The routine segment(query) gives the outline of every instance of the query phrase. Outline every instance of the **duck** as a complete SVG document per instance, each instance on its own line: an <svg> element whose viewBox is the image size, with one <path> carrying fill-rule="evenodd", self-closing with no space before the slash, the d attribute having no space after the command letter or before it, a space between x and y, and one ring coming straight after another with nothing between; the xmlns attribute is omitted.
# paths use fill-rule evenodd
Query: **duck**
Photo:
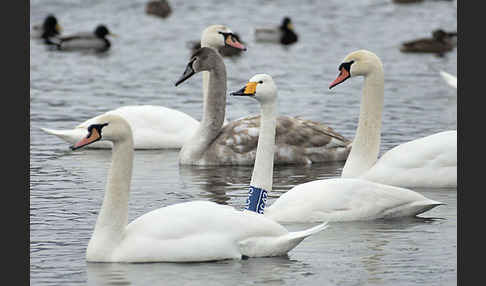
<svg viewBox="0 0 486 286"><path fill-rule="evenodd" d="M445 80L448 85L456 89L457 89L457 77L451 74L441 70L440 72L439 70L441 77Z"/></svg>
<svg viewBox="0 0 486 286"><path fill-rule="evenodd" d="M406 53L410 52L423 53L433 53L442 54L446 52L452 51L455 45L453 39L457 36L457 32L447 32L441 29L437 29L432 32L432 38L423 38L406 42L400 45L400 51Z"/></svg>
<svg viewBox="0 0 486 286"><path fill-rule="evenodd" d="M235 32L233 32L233 42L238 43L240 43L243 47L234 47L230 45L226 45L222 47L219 48L218 51L223 57L230 57L241 56L243 52L247 50L244 46L247 44L245 42L241 40L241 38L239 34ZM191 58L194 53L195 53L201 48L201 44L200 41L191 41L187 43L187 47L191 50Z"/></svg>
<svg viewBox="0 0 486 286"><path fill-rule="evenodd" d="M51 43L56 46L57 50L65 51L78 50L94 50L100 52L104 52L110 49L111 45L110 41L105 36L111 36L116 37L116 34L111 33L105 25L101 24L95 28L94 32L82 32L66 36L60 37Z"/></svg>
<svg viewBox="0 0 486 286"><path fill-rule="evenodd" d="M254 165L261 120L261 115L248 116L223 124L225 116L227 84L225 65L221 56L215 49L205 47L199 50L188 63L184 72L175 83L176 87L198 72L209 72L208 91L203 109L203 117L200 125L191 138L181 149L179 153L179 165ZM277 120L276 135L275 164L311 164L315 162L344 161L347 157L351 148L351 142L325 124L305 119L286 116L279 116Z"/></svg>
<svg viewBox="0 0 486 286"><path fill-rule="evenodd" d="M261 124L256 157L245 207L245 210L259 213L279 223L288 222L306 223L311 222L325 222L368 220L406 217L417 215L443 203L428 199L420 194L410 190L376 183L360 179L349 179L339 178L313 181L298 185L282 195L267 208L268 192L272 192L273 166L275 139L278 112L276 107L277 93L277 87L270 75L264 74L257 74L251 78L247 84L238 91L229 93L233 96L244 96L256 99L260 103L261 117Z"/></svg>
<svg viewBox="0 0 486 286"><path fill-rule="evenodd" d="M134 142L130 124L121 116L114 114L106 114L97 118L87 129L88 135L70 147L74 151L95 142L108 140L112 142L112 160L107 179L104 198L90 239L86 251L86 262L112 262L135 263L164 262L206 262L230 259L244 259L252 257L268 257L285 255L307 237L321 231L327 227L327 222L301 231L289 232L284 226L256 212L244 210L238 210L231 206L201 200L178 203L162 207L143 214L128 223L128 209L134 154Z"/></svg>
<svg viewBox="0 0 486 286"><path fill-rule="evenodd" d="M292 21L291 21L290 17L284 17L280 26L279 27L269 28L264 27L260 28L256 28L254 32L255 36L255 40L258 42L272 42L279 43L283 45L288 45L296 43L298 40L298 36L295 32Z"/></svg>
<svg viewBox="0 0 486 286"><path fill-rule="evenodd" d="M46 133L57 137L72 144L78 141L86 135L86 128L99 118L98 117L108 113L113 114L117 114L123 117L130 123L133 132L135 149L180 149L186 141L188 141L199 126L199 121L186 113L166 107L157 105L132 105L128 106L124 106L111 110L82 122L72 129L66 129L62 130L45 128L40 129ZM234 41L231 30L227 27L223 25L211 25L204 29L201 38L201 42L203 46L218 48L226 45L230 45L244 49L246 48L238 42ZM100 141L89 145L88 148L99 149L108 149L112 147L111 141ZM203 73L203 97L206 97L208 76Z"/></svg>
<svg viewBox="0 0 486 286"><path fill-rule="evenodd" d="M34 38L38 38L43 39L45 43L49 44L50 42L50 38L58 37L61 33L62 32L62 28L58 22L58 21L54 14L51 14L47 15L42 24L35 25L33 26L31 36Z"/></svg>
<svg viewBox="0 0 486 286"><path fill-rule="evenodd" d="M145 12L150 15L158 16L164 18L168 17L171 14L172 10L167 0L154 0L147 2L147 3L145 7Z"/></svg>
<svg viewBox="0 0 486 286"><path fill-rule="evenodd" d="M339 76L329 85L330 89L344 82L349 78L360 76L364 77L364 84L357 130L352 145L353 147L346 161L341 174L341 178L360 178L384 184L402 187L447 188L457 187L457 130L446 130L400 144L387 151L378 159L380 149L382 116L384 97L384 75L382 62L378 56L369 50L357 50L348 54L339 66Z"/></svg>

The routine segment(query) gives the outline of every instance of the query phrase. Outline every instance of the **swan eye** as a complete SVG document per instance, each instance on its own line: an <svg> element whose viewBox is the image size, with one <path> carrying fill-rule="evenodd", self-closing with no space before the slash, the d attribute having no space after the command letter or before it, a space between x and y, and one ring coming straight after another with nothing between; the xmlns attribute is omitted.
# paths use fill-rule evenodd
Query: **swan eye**
<svg viewBox="0 0 486 286"><path fill-rule="evenodd" d="M260 84L263 84L263 81L261 80L257 82Z"/></svg>

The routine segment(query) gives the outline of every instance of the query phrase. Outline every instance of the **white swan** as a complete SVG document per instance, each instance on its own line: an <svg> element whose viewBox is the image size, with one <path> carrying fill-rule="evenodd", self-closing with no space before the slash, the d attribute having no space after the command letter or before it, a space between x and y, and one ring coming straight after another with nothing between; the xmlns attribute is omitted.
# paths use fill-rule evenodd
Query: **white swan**
<svg viewBox="0 0 486 286"><path fill-rule="evenodd" d="M446 82L448 84L453 87L457 89L457 77L450 74L446 72L441 70L440 73L440 74L442 77Z"/></svg>
<svg viewBox="0 0 486 286"><path fill-rule="evenodd" d="M269 207L265 209L267 193L272 191L273 171L273 150L275 146L275 130L277 114L276 105L277 89L271 77L267 75L256 75L249 81L245 87L232 95L242 95L254 97L261 103L261 124L255 164L252 175L246 209L264 214L268 218L281 222L307 222L330 221L368 220L380 218L390 218L416 215L441 204L410 190L376 183L359 179L333 179L316 181L298 185L282 195Z"/></svg>
<svg viewBox="0 0 486 286"><path fill-rule="evenodd" d="M181 78L176 82L176 86L200 71L209 71L210 75L208 93L206 95L202 121L200 126L193 136L182 148L179 156L181 164L198 165L250 165L254 164L258 138L258 132L260 124L260 116L252 116L243 118L227 123L223 127L223 121L225 117L226 97L226 72L224 63L221 56L212 48L201 48L193 57L188 64ZM318 122L285 116L279 116L277 120L276 135L275 164L309 164L313 162L340 161L345 160L351 148L349 141L326 125Z"/></svg>
<svg viewBox="0 0 486 286"><path fill-rule="evenodd" d="M184 143L188 140L199 126L199 122L187 114L180 111L162 106L150 105L134 105L117 108L81 123L73 129L67 130L57 130L41 128L43 131L56 136L72 144L78 141L86 135L86 128L104 114L117 114L125 118L132 127L134 139L135 149L181 148ZM227 45L233 46L237 48L244 49L242 45L234 40L231 30L222 25L213 25L206 28L202 33L201 42L202 45L217 48ZM100 141L88 146L92 148L111 148L111 142L104 141ZM207 87L208 76L203 76L203 89ZM203 90L204 94L207 94L207 90Z"/></svg>
<svg viewBox="0 0 486 286"><path fill-rule="evenodd" d="M113 142L111 167L109 171L105 194L92 236L87 246L86 257L87 262L186 262L211 261L225 259L240 259L245 256L252 257L275 256L283 255L295 247L305 238L326 228L326 223L302 231L289 232L281 225L255 212L247 211L239 211L231 207L207 201L196 201L180 203L157 209L144 214L128 224L128 205L134 152L132 135L129 123L119 115L105 114L88 127L88 135L72 146L73 150L77 149L100 140L109 140Z"/></svg>
<svg viewBox="0 0 486 286"><path fill-rule="evenodd" d="M334 82L332 82L329 89L343 82L348 78L355 76L364 76L364 87L361 101L360 114L356 135L352 144L353 146L342 172L342 178L360 178L394 186L409 187L457 187L457 130L451 130L438 133L401 144L386 152L381 158L377 160L380 148L380 137L384 92L384 78L381 60L372 52L364 50L358 50L347 55L339 67L340 73Z"/></svg>

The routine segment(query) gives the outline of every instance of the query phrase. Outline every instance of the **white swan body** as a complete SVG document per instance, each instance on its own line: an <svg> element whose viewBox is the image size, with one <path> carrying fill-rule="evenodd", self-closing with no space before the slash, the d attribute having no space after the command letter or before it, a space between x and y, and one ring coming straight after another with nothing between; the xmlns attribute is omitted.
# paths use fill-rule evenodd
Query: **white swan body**
<svg viewBox="0 0 486 286"><path fill-rule="evenodd" d="M216 52L209 48L201 48L190 61L183 75L177 84L179 84L197 72L208 71L210 75L201 125L190 140L182 148L179 155L179 163L190 165L253 165L255 160L261 116L249 116L223 125L223 120L225 116L226 98L226 71L224 63L220 55ZM304 119L281 116L277 118L276 133L275 164L310 164L314 162L341 161L345 160L351 148L351 142L324 124Z"/></svg>
<svg viewBox="0 0 486 286"><path fill-rule="evenodd" d="M99 117L88 129L88 135L73 146L73 150L93 143L100 139L113 141L112 162L109 172L103 203L97 219L94 231L87 247L86 258L88 262L186 262L211 261L225 259L240 259L244 256L256 257L284 255L296 246L305 238L326 228L325 223L303 231L289 232L282 226L260 214L249 211L239 211L231 207L205 201L197 201L181 203L154 210L139 217L127 225L128 215L128 205L134 153L131 129L129 123L118 115L109 114Z"/></svg>
<svg viewBox="0 0 486 286"><path fill-rule="evenodd" d="M384 153L370 169L358 177L360 178L394 186L423 187L457 187L457 131L453 130L438 133L401 144Z"/></svg>
<svg viewBox="0 0 486 286"><path fill-rule="evenodd" d="M336 179L317 180L298 185L283 194L265 210L265 216L279 222L284 222L355 221L381 219L414 216L442 204L436 201L428 199L419 193L406 189L377 183L360 179L334 178Z"/></svg>
<svg viewBox="0 0 486 286"><path fill-rule="evenodd" d="M44 128L41 129L50 134L55 135L68 142L73 144L87 135L87 127L97 121L99 117L109 114L117 114L127 120L132 127L134 139L134 143L137 149L179 148L192 136L192 132L199 126L199 122L187 114L174 109L167 108L163 106L147 105L134 105L121 107L107 112L87 120L70 130L55 130ZM88 146L91 148L112 148L112 143L108 141L98 141Z"/></svg>
<svg viewBox="0 0 486 286"><path fill-rule="evenodd" d="M365 78L357 132L352 145L352 149L343 168L342 178L362 178L385 184L404 187L457 187L457 131L453 130L439 133L399 145L385 153L380 160L377 160L380 147L380 138L384 90L384 81L382 64L380 60L374 53L364 50L359 50L349 54L344 60L340 67L340 73L337 79L331 84L330 88L353 76L363 75Z"/></svg>
<svg viewBox="0 0 486 286"><path fill-rule="evenodd" d="M457 89L457 77L450 74L444 71L440 71L440 74L442 77L446 82L448 84L453 87Z"/></svg>
<svg viewBox="0 0 486 286"><path fill-rule="evenodd" d="M181 148L185 142L189 139L199 126L199 122L195 119L187 114L177 110L161 106L147 105L134 105L117 108L100 115L112 113L117 114L125 118L132 127L135 145L134 149L150 149ZM225 45L225 39L220 32L231 34L231 31L227 27L220 25L212 25L205 29L202 34L201 41L202 45L218 48ZM80 140L86 133L86 128L89 124L98 117L94 117L80 124L73 129L67 130L57 130L42 128L42 130L72 144ZM88 148L111 148L111 142L100 141L88 146ZM203 89L207 87L206 81L210 79L203 76ZM206 90L202 90L206 94Z"/></svg>

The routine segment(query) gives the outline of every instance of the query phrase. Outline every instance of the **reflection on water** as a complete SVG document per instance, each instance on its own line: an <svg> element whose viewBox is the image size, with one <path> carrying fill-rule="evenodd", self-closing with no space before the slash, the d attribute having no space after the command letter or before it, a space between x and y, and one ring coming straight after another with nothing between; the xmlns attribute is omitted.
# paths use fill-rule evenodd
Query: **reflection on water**
<svg viewBox="0 0 486 286"><path fill-rule="evenodd" d="M180 276L184 276L185 281L183 285L201 285L201 281L211 281L208 285L253 285L256 283L261 283L265 285L282 285L282 283L295 281L300 277L305 277L313 275L312 267L305 263L292 259L287 256L242 260L232 260L204 263L141 263L137 264L121 263L86 263L87 268L87 280L89 285L154 285L154 281L159 285L181 285Z"/></svg>

